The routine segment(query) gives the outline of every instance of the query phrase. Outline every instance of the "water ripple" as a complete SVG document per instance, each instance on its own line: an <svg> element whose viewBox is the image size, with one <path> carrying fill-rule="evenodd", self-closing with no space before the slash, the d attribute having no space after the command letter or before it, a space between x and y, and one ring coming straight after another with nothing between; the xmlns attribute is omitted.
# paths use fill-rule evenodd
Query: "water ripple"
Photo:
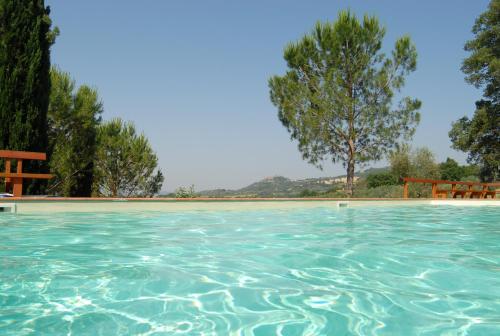
<svg viewBox="0 0 500 336"><path fill-rule="evenodd" d="M39 335L309 335L500 335L500 209L495 207L408 206L404 207L372 207L337 209L322 207L289 210L202 211L126 213L62 213L50 215L0 215L0 334Z"/></svg>

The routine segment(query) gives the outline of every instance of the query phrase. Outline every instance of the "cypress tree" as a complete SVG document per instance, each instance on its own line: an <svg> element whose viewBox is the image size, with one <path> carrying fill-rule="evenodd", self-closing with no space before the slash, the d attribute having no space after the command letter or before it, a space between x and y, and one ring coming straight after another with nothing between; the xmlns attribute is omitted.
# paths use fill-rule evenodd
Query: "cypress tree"
<svg viewBox="0 0 500 336"><path fill-rule="evenodd" d="M44 6L44 0L0 0L0 149L20 150L46 152L48 143L47 134L47 114L50 90L50 47L53 43L57 34L57 28L51 31L50 8ZM32 167L41 163L31 162Z"/></svg>

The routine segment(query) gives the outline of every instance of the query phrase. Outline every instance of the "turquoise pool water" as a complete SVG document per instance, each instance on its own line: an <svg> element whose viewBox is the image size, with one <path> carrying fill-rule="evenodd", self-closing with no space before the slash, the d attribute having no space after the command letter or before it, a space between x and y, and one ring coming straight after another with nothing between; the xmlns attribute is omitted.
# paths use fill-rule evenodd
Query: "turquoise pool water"
<svg viewBox="0 0 500 336"><path fill-rule="evenodd" d="M349 335L500 335L500 207L401 206L334 209L326 207L280 210L154 212L140 213L64 213L48 215L0 214L0 335Z"/></svg>

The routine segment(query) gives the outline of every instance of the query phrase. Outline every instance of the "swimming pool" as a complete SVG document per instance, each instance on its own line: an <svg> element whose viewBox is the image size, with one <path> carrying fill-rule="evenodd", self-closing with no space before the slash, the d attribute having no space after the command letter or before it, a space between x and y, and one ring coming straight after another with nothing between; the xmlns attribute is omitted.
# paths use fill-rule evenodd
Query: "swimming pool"
<svg viewBox="0 0 500 336"><path fill-rule="evenodd" d="M14 335L363 335L500 335L500 206L439 206L426 204L337 208L328 203L315 202L304 205L300 203L279 207L254 206L223 208L198 206L160 211L156 210L132 211L66 212L60 211L0 213L0 334Z"/></svg>

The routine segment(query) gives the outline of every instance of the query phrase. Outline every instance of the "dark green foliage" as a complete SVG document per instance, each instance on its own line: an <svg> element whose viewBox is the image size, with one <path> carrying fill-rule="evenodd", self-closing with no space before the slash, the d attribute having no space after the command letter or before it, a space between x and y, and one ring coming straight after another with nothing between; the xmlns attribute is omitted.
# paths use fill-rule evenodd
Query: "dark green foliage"
<svg viewBox="0 0 500 336"><path fill-rule="evenodd" d="M398 180L392 173L388 172L382 172L384 173L371 174L367 176L367 184L368 188L375 188L381 186L396 185L398 184Z"/></svg>
<svg viewBox="0 0 500 336"><path fill-rule="evenodd" d="M126 123L119 119L114 119L99 126L98 131L98 143L97 158L94 165L94 186L93 191L96 196L121 197L151 197L160 190L163 182L163 176L160 170L156 170L158 160L147 139L143 134L137 134L133 123Z"/></svg>
<svg viewBox="0 0 500 336"><path fill-rule="evenodd" d="M61 196L70 197L76 196L83 197L91 196L93 180L93 167L96 154L97 138L97 128L101 120L101 115L103 111L103 107L96 90L84 85L75 90L75 82L71 78L69 74L53 68L51 72L52 87L51 91L48 118L49 130L49 147L51 172L55 175L48 192Z"/></svg>
<svg viewBox="0 0 500 336"><path fill-rule="evenodd" d="M278 115L280 120L290 133L292 138L298 140L299 149L307 161L320 167L323 160L329 158L334 162L341 161L347 169L347 193L352 194L355 166L368 161L381 159L400 139L408 139L413 135L415 127L419 120L418 110L421 104L418 100L407 97L403 98L397 106L392 105L394 94L402 89L407 75L416 69L416 49L408 36L401 37L396 42L390 58L381 52L382 42L385 32L375 17L365 16L361 21L348 11L341 11L335 23L318 23L312 33L285 48L284 56L289 70L282 76L273 76L269 81L271 100L278 109Z"/></svg>
<svg viewBox="0 0 500 336"><path fill-rule="evenodd" d="M454 160L450 158L447 158L446 161L439 164L439 168L441 176L441 179L445 180L456 181L460 181L466 179L476 179L479 175L479 167L475 165L466 165L464 166L460 165Z"/></svg>
<svg viewBox="0 0 500 336"><path fill-rule="evenodd" d="M500 105L482 100L476 103L477 108L472 119L468 119L467 117L463 117L453 124L452 129L449 133L454 148L469 153L468 158L468 162L477 163L480 167L480 176L482 181L497 181L500 177Z"/></svg>
<svg viewBox="0 0 500 336"><path fill-rule="evenodd" d="M462 174L461 179L463 180L469 178L469 180L473 180L471 178L477 179L480 175L480 170L479 166L475 165L464 165L466 166L461 166L462 170Z"/></svg>
<svg viewBox="0 0 500 336"><path fill-rule="evenodd" d="M484 96L498 104L500 97L500 4L500 0L492 0L489 5L488 10L478 17L472 29L473 34L476 35L474 39L466 42L464 49L472 54L464 60L462 67L462 71L467 75L466 80L478 88L482 87L484 90Z"/></svg>
<svg viewBox="0 0 500 336"><path fill-rule="evenodd" d="M47 148L47 123L46 119L49 100L50 84L49 72L50 64L50 53L49 49L55 38L56 32L50 31L51 21L49 17L50 10L44 6L44 0L0 0L0 126L0 148L7 149L45 152Z"/></svg>
<svg viewBox="0 0 500 336"><path fill-rule="evenodd" d="M403 194L403 187L400 185L383 185L373 188L369 188L357 187L355 190L354 197L375 198L401 198Z"/></svg>
<svg viewBox="0 0 500 336"><path fill-rule="evenodd" d="M450 158L447 158L445 162L439 164L439 168L441 175L440 179L441 178L442 180L459 181L463 176L463 170L458 163L454 160Z"/></svg>
<svg viewBox="0 0 500 336"><path fill-rule="evenodd" d="M465 50L471 52L470 56L464 60L462 69L467 76L466 78L468 82L479 88L483 88L484 99L476 102L476 109L473 118L463 117L454 123L449 134L454 148L469 153L468 161L480 165L480 176L482 181L489 181L498 180L500 176L500 0L492 0L487 11L479 16L474 25L472 30L475 36L473 40L468 41L465 46Z"/></svg>
<svg viewBox="0 0 500 336"><path fill-rule="evenodd" d="M316 191L314 191L307 189L305 189L299 193L299 197L315 197L319 195L320 194Z"/></svg>

